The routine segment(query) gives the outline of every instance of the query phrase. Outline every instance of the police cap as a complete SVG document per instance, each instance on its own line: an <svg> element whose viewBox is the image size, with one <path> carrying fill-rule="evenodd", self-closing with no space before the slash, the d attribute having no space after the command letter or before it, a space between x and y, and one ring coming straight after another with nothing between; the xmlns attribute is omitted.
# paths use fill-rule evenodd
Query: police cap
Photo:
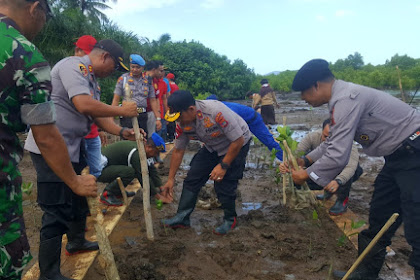
<svg viewBox="0 0 420 280"><path fill-rule="evenodd" d="M167 101L169 109L165 116L166 120L171 122L175 121L179 117L182 112L187 110L190 106L195 106L195 100L191 93L189 91L179 90L173 93L169 96Z"/></svg>
<svg viewBox="0 0 420 280"><path fill-rule="evenodd" d="M136 64L140 66L145 66L145 61L140 55L136 54L131 54L130 57L130 63L132 64Z"/></svg>
<svg viewBox="0 0 420 280"><path fill-rule="evenodd" d="M99 48L104 50L108 52L113 58L116 64L116 70L118 70L124 72L129 71L129 69L124 65L123 60L123 50L121 46L116 42L113 40L109 39L105 39L100 41L96 44L94 48Z"/></svg>
<svg viewBox="0 0 420 280"><path fill-rule="evenodd" d="M321 81L329 77L333 76L332 72L330 71L328 62L322 59L313 59L304 64L299 70L295 76L293 81L292 88L295 91L303 91L311 87L317 83L315 82Z"/></svg>
<svg viewBox="0 0 420 280"><path fill-rule="evenodd" d="M155 132L151 135L151 138L159 152L166 152L166 148L165 143L162 137L160 136Z"/></svg>

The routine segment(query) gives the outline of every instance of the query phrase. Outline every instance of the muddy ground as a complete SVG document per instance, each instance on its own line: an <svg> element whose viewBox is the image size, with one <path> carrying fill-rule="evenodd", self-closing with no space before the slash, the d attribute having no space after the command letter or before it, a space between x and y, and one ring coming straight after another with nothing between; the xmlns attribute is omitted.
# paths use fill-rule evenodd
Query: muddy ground
<svg viewBox="0 0 420 280"><path fill-rule="evenodd" d="M175 189L176 202L159 210L152 204L152 212L156 240L152 243L146 239L141 193L137 195L110 237L111 242L120 274L122 280L169 279L295 279L329 279L330 269L348 269L357 256L357 252L349 241L340 245L338 240L343 233L329 218L324 209L318 209L319 219L314 219L312 209L295 210L281 206L279 202L281 197L274 181L275 172L271 167L268 151L257 144L252 146L247 161L247 167L239 186L237 205L238 216L238 227L226 236L217 236L212 233L213 228L222 222L223 210L213 207L209 211L198 206L191 216L192 228L175 230L162 228L159 220L175 215L182 186L191 158L198 146L194 143L184 159L181 170L177 173L177 183ZM292 100L282 100L280 109L276 111L277 122L281 124L283 115L287 115L287 123L303 135L309 131L319 128L322 120L328 116L326 107L317 108L310 110L302 101ZM361 155L361 164L365 171L361 178L353 184L349 207L362 219L367 221L370 199L373 189L372 184L383 163L382 158L373 158ZM412 271L407 262L411 249L405 241L402 229L395 236L391 254L387 258L387 263L382 272L383 279L413 279ZM31 194L24 196L24 208L26 225L33 255L37 256L39 233L42 213L36 203L36 186ZM25 182L36 182L36 175L28 155L26 154L20 166ZM96 260L85 279L101 280L106 278ZM212 196L211 182L207 183L201 197L204 200ZM165 182L169 165L168 158L160 172Z"/></svg>

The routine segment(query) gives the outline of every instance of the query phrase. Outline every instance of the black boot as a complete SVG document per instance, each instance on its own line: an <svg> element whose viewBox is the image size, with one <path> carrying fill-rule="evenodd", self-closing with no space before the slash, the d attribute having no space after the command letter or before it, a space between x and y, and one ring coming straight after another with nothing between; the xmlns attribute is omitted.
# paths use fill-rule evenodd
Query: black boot
<svg viewBox="0 0 420 280"><path fill-rule="evenodd" d="M222 207L224 210L224 220L223 224L216 228L213 232L218 235L224 235L228 233L228 232L236 227L237 221L236 216L237 216L235 208L235 200L220 199L218 200L222 203Z"/></svg>
<svg viewBox="0 0 420 280"><path fill-rule="evenodd" d="M106 190L104 190L100 197L100 202L108 206L110 206L119 207L123 205L123 203L117 196L110 192Z"/></svg>
<svg viewBox="0 0 420 280"><path fill-rule="evenodd" d="M332 197L333 193L324 190L324 193L320 195L316 195L316 199L319 200L328 200Z"/></svg>
<svg viewBox="0 0 420 280"><path fill-rule="evenodd" d="M347 196L344 200L337 198L337 199L335 203L329 210L329 214L335 216L341 215L346 212L347 208L348 201L348 197Z"/></svg>
<svg viewBox="0 0 420 280"><path fill-rule="evenodd" d="M72 255L81 253L86 252L99 250L98 242L92 242L85 239L85 232L86 220L77 221L71 222L69 231L67 232L67 236L68 242L66 246L66 255Z"/></svg>
<svg viewBox="0 0 420 280"><path fill-rule="evenodd" d="M386 253L386 246L379 241L371 250L365 257L364 259L354 272L349 276L348 280L375 280L379 279L378 276L384 262L385 257ZM359 233L358 240L358 254L360 255L363 251L370 243L371 239ZM340 279L343 278L346 272L340 271L334 271L334 276Z"/></svg>
<svg viewBox="0 0 420 280"><path fill-rule="evenodd" d="M179 228L186 228L190 227L190 220L189 218L195 207L196 202L198 194L190 191L185 188L183 188L178 208L177 213L173 218L161 220L164 227Z"/></svg>
<svg viewBox="0 0 420 280"><path fill-rule="evenodd" d="M40 242L39 253L39 260L40 276L39 280L73 280L63 276L60 271L61 257L62 237L61 235L50 239L44 240Z"/></svg>

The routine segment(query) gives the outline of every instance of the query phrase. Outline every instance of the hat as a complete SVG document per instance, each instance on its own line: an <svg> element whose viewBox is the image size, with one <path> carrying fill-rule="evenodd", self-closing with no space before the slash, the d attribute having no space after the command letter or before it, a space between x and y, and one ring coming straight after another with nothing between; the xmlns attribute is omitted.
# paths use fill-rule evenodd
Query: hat
<svg viewBox="0 0 420 280"><path fill-rule="evenodd" d="M268 80L266 79L262 79L260 82L261 85L268 84Z"/></svg>
<svg viewBox="0 0 420 280"><path fill-rule="evenodd" d="M82 50L87 54L91 54L90 53L94 47L96 45L97 41L93 36L89 35L83 35L74 43L76 47L80 48Z"/></svg>
<svg viewBox="0 0 420 280"><path fill-rule="evenodd" d="M166 111L165 118L166 121L173 122L177 120L182 112L182 111L186 111L190 106L195 106L195 100L191 93L188 91L181 90L177 90L169 96L167 101L169 109L167 113Z"/></svg>
<svg viewBox="0 0 420 280"><path fill-rule="evenodd" d="M217 95L213 94L212 94L205 99L207 100L218 100L218 99Z"/></svg>
<svg viewBox="0 0 420 280"><path fill-rule="evenodd" d="M292 89L296 91L303 91L311 87L316 84L316 82L323 80L328 77L334 76L333 75L329 68L329 64L326 60L320 59L313 59L304 64L299 70L295 76L292 85Z"/></svg>
<svg viewBox="0 0 420 280"><path fill-rule="evenodd" d="M140 66L145 66L145 61L140 55L136 54L131 54L130 57L130 63L132 64L136 64Z"/></svg>
<svg viewBox="0 0 420 280"><path fill-rule="evenodd" d="M123 63L123 50L121 46L116 42L110 39L106 39L99 41L95 46L95 48L99 48L104 50L110 53L110 54L114 59L116 64L116 70L118 70L124 72L129 71L129 69Z"/></svg>
<svg viewBox="0 0 420 280"><path fill-rule="evenodd" d="M155 132L151 135L151 138L153 141L156 147L159 151L160 152L166 152L166 148L165 143L162 137L160 136Z"/></svg>
<svg viewBox="0 0 420 280"><path fill-rule="evenodd" d="M166 77L168 79L169 79L173 80L175 77L173 73L168 73Z"/></svg>

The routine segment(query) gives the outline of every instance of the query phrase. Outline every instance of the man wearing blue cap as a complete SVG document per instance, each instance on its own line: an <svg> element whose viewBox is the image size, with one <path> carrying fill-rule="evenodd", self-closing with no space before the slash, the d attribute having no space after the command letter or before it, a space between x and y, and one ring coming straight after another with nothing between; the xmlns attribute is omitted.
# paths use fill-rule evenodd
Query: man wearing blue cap
<svg viewBox="0 0 420 280"><path fill-rule="evenodd" d="M276 150L276 156L281 162L283 159L283 152L278 143L274 140L273 136L267 128L264 123L262 116L258 113L252 108L241 104L230 102L221 102L224 104L230 109L244 119L248 126L251 132L270 150ZM213 94L209 96L208 95L207 100L218 100L216 95Z"/></svg>
<svg viewBox="0 0 420 280"><path fill-rule="evenodd" d="M99 182L109 183L101 195L100 200L103 203L109 206L122 206L122 202L121 200L122 194L115 178L120 177L125 187L136 177L142 183L142 176L140 160L136 142L132 141L120 141L103 148L102 153L107 158L107 163L103 170L101 175L98 179ZM156 195L160 198L159 194L162 183L154 164L153 158L159 155L160 152L166 152L164 140L156 133L153 133L146 143L145 148L149 169L151 195ZM128 197L134 196L135 192L127 192Z"/></svg>
<svg viewBox="0 0 420 280"><path fill-rule="evenodd" d="M330 182L341 172L348 162L354 140L362 145L364 152L370 156L384 156L386 163L374 182L374 191L370 205L369 228L361 232L358 237L358 248L360 255L384 225L394 212L402 214L397 220L374 246L361 263L348 279L376 280L383 264L386 253L386 246L390 245L392 237L400 225L404 221L406 239L413 249L409 263L414 267L416 280L420 280L420 121L420 113L409 105L384 92L374 89L336 79L331 72L327 61L320 59L315 59L306 63L297 73L294 79L292 87L295 91L300 91L302 99L314 107L328 104L331 122L329 137L317 148L308 154L305 160L301 159L299 163L306 166L307 170L293 171L293 179L296 184L301 184L309 178L319 185L325 186ZM336 271L335 276L341 279L345 273ZM330 192L337 192L333 187Z"/></svg>
<svg viewBox="0 0 420 280"><path fill-rule="evenodd" d="M113 106L118 106L121 98L124 98L125 90L125 85L128 84L132 92L132 100L136 102L138 110L138 121L140 128L143 128L147 132L147 123L148 117L146 111L148 99L153 112L157 119L156 126L159 131L162 125L160 120L159 105L154 90L152 78L144 74L143 72L145 64L145 60L139 55L135 54L130 54L130 72L122 75L118 80L114 91L114 95L112 103ZM132 123L131 118L121 118L121 126L132 128Z"/></svg>

